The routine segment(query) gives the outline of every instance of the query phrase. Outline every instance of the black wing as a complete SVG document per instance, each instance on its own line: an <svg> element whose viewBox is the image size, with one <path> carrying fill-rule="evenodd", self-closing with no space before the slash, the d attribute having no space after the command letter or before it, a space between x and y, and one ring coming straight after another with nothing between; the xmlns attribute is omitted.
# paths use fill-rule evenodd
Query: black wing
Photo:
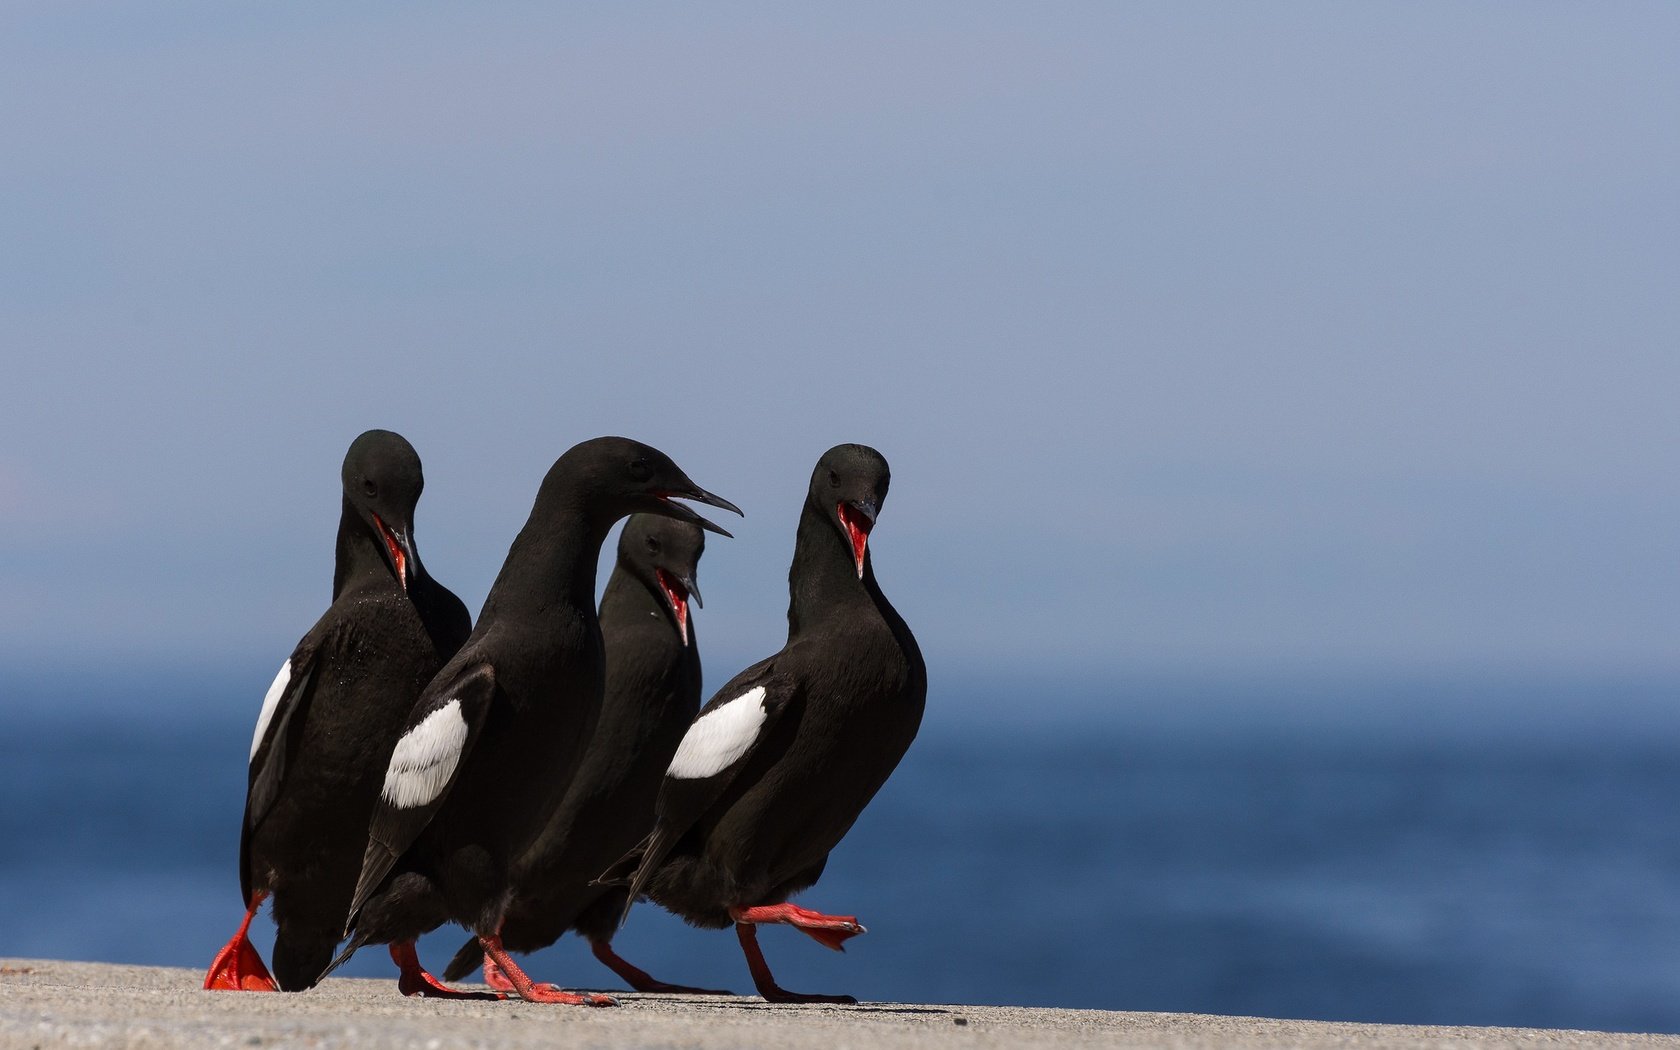
<svg viewBox="0 0 1680 1050"><path fill-rule="evenodd" d="M629 885L625 916L671 849L726 792L779 719L796 698L798 684L789 676L775 672L774 657L744 670L715 694L692 722L665 775L657 803L655 830L600 877L600 884Z"/></svg>
<svg viewBox="0 0 1680 1050"><path fill-rule="evenodd" d="M316 649L306 638L283 665L264 699L254 734L248 769L248 788L240 841L240 870L242 898L250 905L254 875L250 867L250 839L273 805L306 720L315 668Z"/></svg>
<svg viewBox="0 0 1680 1050"><path fill-rule="evenodd" d="M347 922L347 930L354 927L357 914L405 850L417 839L446 799L481 730L495 695L494 671L488 663L477 662L434 680L424 691L395 746L387 765L385 780L370 823L368 846Z"/></svg>

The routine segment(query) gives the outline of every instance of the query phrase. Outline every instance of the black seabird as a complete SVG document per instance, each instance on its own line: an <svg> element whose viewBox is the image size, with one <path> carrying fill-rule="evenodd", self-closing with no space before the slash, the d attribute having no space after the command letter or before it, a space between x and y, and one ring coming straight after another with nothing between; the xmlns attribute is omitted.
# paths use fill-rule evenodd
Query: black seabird
<svg viewBox="0 0 1680 1050"><path fill-rule="evenodd" d="M661 983L617 955L610 944L627 902L624 888L596 885L591 880L644 837L654 823L654 805L665 769L700 706L702 679L696 636L690 620L689 603L702 601L695 579L704 544L704 531L691 524L641 513L629 518L618 541L616 564L600 603L599 616L606 652L606 683L600 720L566 796L514 869L514 894L502 931L504 948L523 954L551 945L571 929L588 939L595 956L639 992L697 992L702 990ZM460 980L484 961L486 983L506 991L513 990L474 937L468 939L443 973L446 980Z"/></svg>
<svg viewBox="0 0 1680 1050"><path fill-rule="evenodd" d="M384 775L366 756L390 749L423 687L466 640L472 623L464 603L426 573L412 542L413 513L424 484L420 459L404 437L372 429L352 442L342 466L343 496L331 606L294 649L265 696L253 738L240 850L241 891L248 909L243 925L207 971L204 988L295 991L311 986L341 940L366 841L366 830ZM253 915L271 893L277 929L271 978L246 934Z"/></svg>
<svg viewBox="0 0 1680 1050"><path fill-rule="evenodd" d="M834 447L817 462L802 512L790 574L789 635L782 651L740 673L713 696L687 731L665 775L653 832L602 876L603 883L628 884L631 901L644 895L698 927L721 928L734 923L759 994L774 1002L855 1002L850 996L805 995L778 988L756 942L756 924L785 922L835 950L864 929L853 916L828 916L789 904L788 898L816 882L835 847L902 758L920 726L926 691L925 665L911 632L877 586L867 541L889 486L885 458L869 447L850 444Z"/></svg>
<svg viewBox="0 0 1680 1050"><path fill-rule="evenodd" d="M697 487L667 456L648 446L622 438L600 438L577 445L557 460L539 489L529 520L514 541L469 640L422 692L387 763L346 933L352 939L328 971L367 943L386 943L410 952L415 938L451 919L470 929L521 997L530 1001L611 1005L607 997L577 995L532 982L509 956L499 937L511 888L511 868L563 797L599 715L606 663L594 599L599 549L613 523L637 510L672 517L729 535L673 498L694 500L740 513L732 504Z"/></svg>

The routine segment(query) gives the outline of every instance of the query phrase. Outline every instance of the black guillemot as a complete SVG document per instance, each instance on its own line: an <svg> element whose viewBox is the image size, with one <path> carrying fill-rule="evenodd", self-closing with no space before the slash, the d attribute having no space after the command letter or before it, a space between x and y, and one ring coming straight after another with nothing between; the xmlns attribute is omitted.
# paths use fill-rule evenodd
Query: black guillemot
<svg viewBox="0 0 1680 1050"><path fill-rule="evenodd" d="M287 658L263 702L252 741L240 849L241 890L247 907L245 921L205 975L206 989L299 990L313 985L341 939L361 865L368 825L385 776L367 757L390 751L424 686L466 640L472 623L462 601L426 574L413 541L413 514L423 486L420 458L404 437L373 429L352 442L342 466L343 502L338 532L332 604ZM271 978L247 935L251 918L269 894L277 927Z"/></svg>
<svg viewBox="0 0 1680 1050"><path fill-rule="evenodd" d="M789 904L787 899L817 882L833 850L900 761L919 729L926 693L926 667L911 632L877 586L868 540L889 485L886 459L867 446L848 444L831 449L816 463L800 518L790 573L789 634L782 651L740 673L713 696L689 728L665 774L653 832L602 876L603 883L627 885L631 903L644 895L697 927L722 928L734 923L756 987L765 999L777 1002L855 1002L850 996L799 994L777 987L758 945L756 925L775 922L793 926L832 949L865 930L853 916L826 915Z"/></svg>

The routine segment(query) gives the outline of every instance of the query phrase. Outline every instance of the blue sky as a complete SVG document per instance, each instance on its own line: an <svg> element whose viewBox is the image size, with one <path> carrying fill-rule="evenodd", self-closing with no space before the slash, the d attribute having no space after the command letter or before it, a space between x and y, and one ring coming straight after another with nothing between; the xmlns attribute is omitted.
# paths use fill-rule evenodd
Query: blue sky
<svg viewBox="0 0 1680 1050"><path fill-rule="evenodd" d="M1007 4L661 5L14 2L1 8L0 299L6 358L0 433L0 667L262 666L262 682L328 600L339 459L353 435L375 425L405 433L427 466L417 537L429 568L477 608L549 462L578 439L618 432L653 442L748 513L734 540L710 544L699 625L713 682L780 644L793 524L812 462L831 443L862 440L890 458L895 484L875 541L878 572L941 674L1094 679L1117 673L1680 675L1680 62L1680 12L1670 5Z"/></svg>

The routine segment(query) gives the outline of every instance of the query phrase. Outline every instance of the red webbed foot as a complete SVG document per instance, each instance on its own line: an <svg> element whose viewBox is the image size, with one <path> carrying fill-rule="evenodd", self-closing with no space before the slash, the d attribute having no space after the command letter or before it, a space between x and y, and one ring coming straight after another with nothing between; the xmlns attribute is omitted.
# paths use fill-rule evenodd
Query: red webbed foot
<svg viewBox="0 0 1680 1050"><path fill-rule="evenodd" d="M610 996L566 991L552 984L534 982L517 964L503 946L499 935L479 937L488 962L494 964L511 984L513 992L526 1002L594 1006L618 1006L618 1001Z"/></svg>
<svg viewBox="0 0 1680 1050"><path fill-rule="evenodd" d="M594 956L638 992L649 993L706 995L733 995L730 991L704 989L671 984L660 981L616 954L608 941L590 940L591 948Z"/></svg>
<svg viewBox="0 0 1680 1050"><path fill-rule="evenodd" d="M786 903L781 904L730 908L729 915L739 924L784 924L792 926L833 950L844 951L844 941L868 931L854 916L838 916L828 915Z"/></svg>
<svg viewBox="0 0 1680 1050"><path fill-rule="evenodd" d="M614 1007L619 1005L616 999L611 996L591 993L582 993L566 991L549 982L531 982L523 989L516 987L517 995L526 1001L534 1003L599 1007Z"/></svg>
<svg viewBox="0 0 1680 1050"><path fill-rule="evenodd" d="M757 942L756 926L750 922L737 920L736 930L757 990L768 1003L814 1003L855 1005L858 1000L848 995L831 995L791 992L777 985L770 971ZM739 909L743 914L749 913L755 909Z"/></svg>
<svg viewBox="0 0 1680 1050"><path fill-rule="evenodd" d="M497 1001L503 999L503 995L493 992L470 992L449 987L425 970L419 961L414 941L391 943L389 948L392 959L400 969L399 990L404 996L471 1001Z"/></svg>
<svg viewBox="0 0 1680 1050"><path fill-rule="evenodd" d="M243 922L232 939L219 951L208 970L202 987L206 990L262 991L279 991L278 986L248 936L248 929L267 894L257 894L249 906Z"/></svg>

